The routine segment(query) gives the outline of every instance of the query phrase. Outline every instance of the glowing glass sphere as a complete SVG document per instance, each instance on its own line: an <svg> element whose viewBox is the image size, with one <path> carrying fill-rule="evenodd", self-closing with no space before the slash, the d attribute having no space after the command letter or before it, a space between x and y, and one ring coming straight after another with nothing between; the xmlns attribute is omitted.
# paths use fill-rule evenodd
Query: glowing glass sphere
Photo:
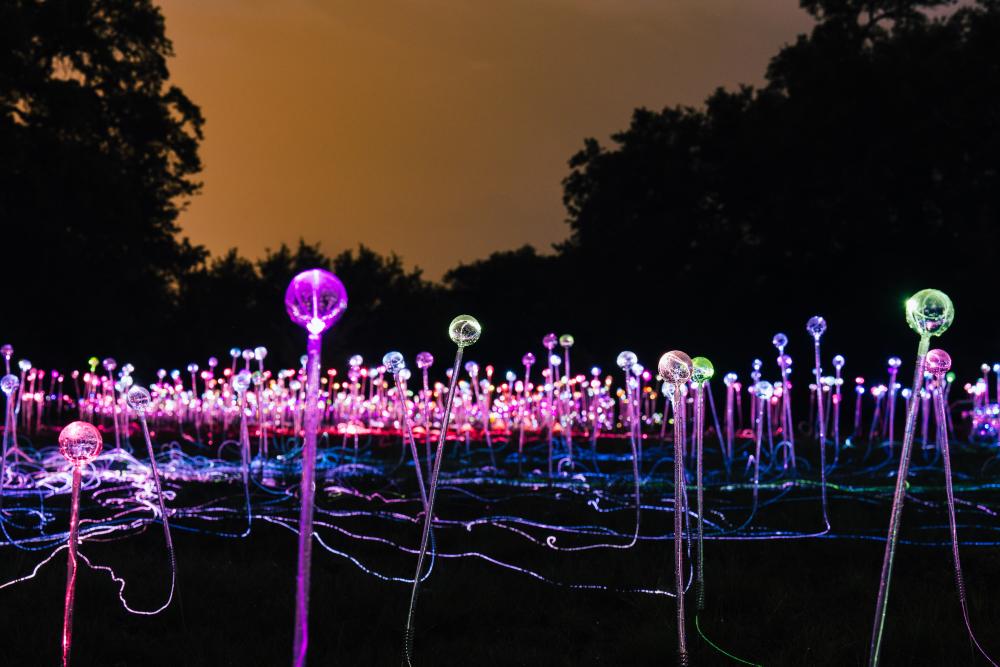
<svg viewBox="0 0 1000 667"><path fill-rule="evenodd" d="M772 339L772 344L781 351L786 347L788 343L788 339L786 334L782 333L777 333Z"/></svg>
<svg viewBox="0 0 1000 667"><path fill-rule="evenodd" d="M405 360L401 352L395 351L390 351L383 356L382 362L388 372L394 375L398 373L406 367Z"/></svg>
<svg viewBox="0 0 1000 667"><path fill-rule="evenodd" d="M553 354L549 358L549 363L554 367L558 367L562 364L562 359L559 355Z"/></svg>
<svg viewBox="0 0 1000 667"><path fill-rule="evenodd" d="M901 366L902 361L899 357L893 356L888 359L888 365L890 368L897 369Z"/></svg>
<svg viewBox="0 0 1000 667"><path fill-rule="evenodd" d="M534 354L530 352L526 352L522 357L522 364L526 366L531 366L536 363L536 358Z"/></svg>
<svg viewBox="0 0 1000 667"><path fill-rule="evenodd" d="M238 394L242 394L246 392L250 385L253 377L249 371L243 370L238 373L232 381L232 387Z"/></svg>
<svg viewBox="0 0 1000 667"><path fill-rule="evenodd" d="M551 350L555 347L558 341L557 336L553 333L549 333L544 336L542 340L542 344L546 349Z"/></svg>
<svg viewBox="0 0 1000 667"><path fill-rule="evenodd" d="M616 360L616 363L621 370L628 371L637 363L637 354L627 350L619 353Z"/></svg>
<svg viewBox="0 0 1000 667"><path fill-rule="evenodd" d="M4 344L0 349L0 353L8 360L12 357L13 353L13 349L12 345L8 344Z"/></svg>
<svg viewBox="0 0 1000 667"><path fill-rule="evenodd" d="M198 365L194 363L189 363L186 368L189 373L196 373L199 369Z"/></svg>
<svg viewBox="0 0 1000 667"><path fill-rule="evenodd" d="M9 397L16 391L19 385L19 381L18 377L12 374L6 374L0 381L0 390Z"/></svg>
<svg viewBox="0 0 1000 667"><path fill-rule="evenodd" d="M478 320L470 315L459 315L452 320L448 328L448 334L452 341L460 348L468 347L478 341L482 331L482 327Z"/></svg>
<svg viewBox="0 0 1000 667"><path fill-rule="evenodd" d="M662 355L658 363L658 371L661 378L673 384L678 385L687 381L691 378L692 372L692 359L684 352L673 350Z"/></svg>
<svg viewBox="0 0 1000 667"><path fill-rule="evenodd" d="M769 400L773 394L773 387L770 382L764 381L759 381L754 386L754 392L756 397L761 401Z"/></svg>
<svg viewBox="0 0 1000 667"><path fill-rule="evenodd" d="M422 369L426 369L433 365L434 361L434 356L429 352L425 351L417 354L415 359L417 364L418 368Z"/></svg>
<svg viewBox="0 0 1000 667"><path fill-rule="evenodd" d="M149 391L143 387L138 385L132 385L129 389L126 395L126 400L129 406L138 413L144 413L151 402L151 396Z"/></svg>
<svg viewBox="0 0 1000 667"><path fill-rule="evenodd" d="M400 379L405 382L409 380L411 376L409 369L405 368L399 371L399 375Z"/></svg>
<svg viewBox="0 0 1000 667"><path fill-rule="evenodd" d="M467 361L464 367L466 371L469 375L474 377L478 375L479 371L479 366L477 362L473 361Z"/></svg>
<svg viewBox="0 0 1000 667"><path fill-rule="evenodd" d="M213 356L210 356L207 361L209 368L213 369L217 367L219 362L217 357Z"/></svg>
<svg viewBox="0 0 1000 667"><path fill-rule="evenodd" d="M90 462L100 454L103 445L101 436L97 428L88 422L75 421L63 428L58 437L60 453L75 466Z"/></svg>
<svg viewBox="0 0 1000 667"><path fill-rule="evenodd" d="M691 380L697 383L701 384L711 379L714 374L714 367L710 360L704 357L699 356L691 359Z"/></svg>
<svg viewBox="0 0 1000 667"><path fill-rule="evenodd" d="M574 345L575 341L573 335L565 334L560 336L558 342L561 347L566 348L570 348Z"/></svg>
<svg viewBox="0 0 1000 667"><path fill-rule="evenodd" d="M909 326L921 336L941 336L951 325L954 318L954 307L949 297L941 291L930 289L925 289L914 294L906 303L906 316Z"/></svg>
<svg viewBox="0 0 1000 667"><path fill-rule="evenodd" d="M946 351L939 349L932 349L927 354L925 360L925 366L926 370L934 375L943 375L950 370L952 362L950 355Z"/></svg>
<svg viewBox="0 0 1000 667"><path fill-rule="evenodd" d="M505 378L509 384L514 382L516 378L516 374L512 371L508 370L505 375Z"/></svg>
<svg viewBox="0 0 1000 667"><path fill-rule="evenodd" d="M839 370L844 366L845 362L845 358L841 355L836 355L832 361L834 368Z"/></svg>
<svg viewBox="0 0 1000 667"><path fill-rule="evenodd" d="M266 347L262 346L258 346L253 351L255 360L262 361L267 357L268 351Z"/></svg>
<svg viewBox="0 0 1000 667"><path fill-rule="evenodd" d="M724 384L728 387L732 386L737 380L737 375L731 372L726 374L723 378Z"/></svg>
<svg viewBox="0 0 1000 667"><path fill-rule="evenodd" d="M813 316L807 321L806 330L813 338L817 340L822 336L826 329L827 325L824 318L820 316Z"/></svg>
<svg viewBox="0 0 1000 667"><path fill-rule="evenodd" d="M229 349L229 355L234 359L238 358L240 356L241 352L240 348L234 347Z"/></svg>
<svg viewBox="0 0 1000 667"><path fill-rule="evenodd" d="M32 364L28 359L23 359L18 362L18 366L21 371L26 372L32 368Z"/></svg>
<svg viewBox="0 0 1000 667"><path fill-rule="evenodd" d="M285 292L285 304L287 313L293 322L305 328L313 336L319 335L334 325L340 318L346 309L348 302L346 290L340 280L333 274L322 269L310 269L300 273L293 278Z"/></svg>

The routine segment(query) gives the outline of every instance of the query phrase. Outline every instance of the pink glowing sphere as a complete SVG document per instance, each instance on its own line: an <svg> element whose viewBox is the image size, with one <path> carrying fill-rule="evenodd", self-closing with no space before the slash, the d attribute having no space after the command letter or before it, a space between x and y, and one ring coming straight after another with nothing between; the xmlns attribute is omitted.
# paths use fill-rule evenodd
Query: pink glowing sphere
<svg viewBox="0 0 1000 667"><path fill-rule="evenodd" d="M942 375L950 370L952 363L950 355L945 351L941 349L932 349L926 354L925 366L927 371L934 375Z"/></svg>
<svg viewBox="0 0 1000 667"><path fill-rule="evenodd" d="M677 385L686 382L690 379L692 370L692 360L686 353L675 350L668 352L661 356L658 365L658 370L660 377L666 381Z"/></svg>
<svg viewBox="0 0 1000 667"><path fill-rule="evenodd" d="M300 273L292 279L285 293L285 301L286 309L292 321L306 329L313 336L318 336L334 325L340 318L346 309L348 301L346 291L340 280L333 274L322 269L311 269Z"/></svg>
<svg viewBox="0 0 1000 667"><path fill-rule="evenodd" d="M60 453L74 465L78 466L91 461L99 455L103 446L101 435L95 426L89 423L80 421L75 421L63 428L58 437Z"/></svg>

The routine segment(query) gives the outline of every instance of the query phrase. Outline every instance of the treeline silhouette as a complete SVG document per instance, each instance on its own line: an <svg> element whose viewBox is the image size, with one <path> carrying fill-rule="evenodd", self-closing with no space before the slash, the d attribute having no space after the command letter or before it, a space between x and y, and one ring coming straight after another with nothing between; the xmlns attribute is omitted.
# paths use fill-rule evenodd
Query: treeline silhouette
<svg viewBox="0 0 1000 667"><path fill-rule="evenodd" d="M638 109L610 146L588 138L570 163L563 185L569 236L546 254L527 246L456 267L439 284L363 246L330 256L311 243L279 247L254 262L233 251L215 258L178 236L177 218L184 199L197 192L202 118L196 105L169 82L166 64L171 48L159 10L149 1L12 2L0 5L0 216L4 232L4 301L0 337L42 364L81 364L87 356L111 354L141 364L179 365L239 346L267 345L278 363L296 363L304 337L284 316L282 296L289 279L300 269L323 265L338 273L349 291L350 307L328 342L327 361L340 364L354 351L376 360L389 348L449 354L444 328L452 315L470 311L486 328L473 356L511 367L549 331L574 333L579 364L597 363L610 371L619 349L633 348L649 366L668 348L711 357L720 369L743 368L757 355L773 368L772 334L787 331L800 373L811 365L811 348L802 329L809 315L822 313L830 324L825 350L847 354L850 374L878 370L891 352L909 358L917 340L901 318L904 298L928 285L947 291L957 304L957 322L941 343L971 375L980 361L992 361L1000 328L995 312L1000 187L1000 1L957 3L947 0L804 0L799 4L816 19L814 29L774 55L761 88L717 89L699 108Z"/></svg>

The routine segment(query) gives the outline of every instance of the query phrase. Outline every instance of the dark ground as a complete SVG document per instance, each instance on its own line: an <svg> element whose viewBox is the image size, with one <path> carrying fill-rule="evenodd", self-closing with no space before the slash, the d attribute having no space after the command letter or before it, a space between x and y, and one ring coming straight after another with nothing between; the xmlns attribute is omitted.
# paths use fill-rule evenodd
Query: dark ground
<svg viewBox="0 0 1000 667"><path fill-rule="evenodd" d="M179 598L160 616L140 617L122 611L115 586L106 576L81 567L77 596L73 664L112 667L163 665L288 665L291 654L296 536L282 527L256 520L251 537L237 540L174 530L179 569ZM440 559L419 600L416 641L417 665L674 665L676 640L674 599L663 596L576 590L544 583L475 558ZM863 665L866 659L883 548L881 540L810 538L798 539L706 542L707 608L699 622L710 639L733 654L763 665ZM400 665L409 586L368 576L348 561L317 547L314 552L310 665ZM902 545L897 553L882 665L986 665L971 647L961 618L949 548ZM650 541L635 549L558 554L492 527L438 532L443 550L472 549L529 567L559 581L670 588L673 577L670 542ZM0 666L58 665L65 564L62 553L33 579L0 591ZM161 531L154 529L106 543L85 542L81 550L97 562L111 565L130 582L125 594L134 607L158 606L165 590L167 570ZM993 593L1000 578L1000 552L994 547L965 547L962 554L974 626L985 649L1000 655L1000 604ZM557 503L548 498L508 500L502 509L475 503L455 492L443 491L437 515L447 518L472 517L495 511L563 522L602 522L628 532L630 513L597 518L576 499ZM831 523L840 534L883 533L888 516L887 500L831 493ZM754 525L808 532L821 529L818 498L799 488L781 502L762 509ZM412 576L413 557L362 543L326 530L323 538L373 567L397 576ZM923 507L911 498L904 512L904 537L946 539L946 531L920 528L947 524L941 507ZM416 545L420 534L415 525L366 519L333 520L338 525ZM708 646L695 629L693 595L688 595L688 639L694 665L737 665ZM4 581L29 572L39 555L3 550L0 577ZM645 512L644 535L670 535L670 512ZM320 505L330 510L362 505L354 499L324 497ZM211 493L234 493L228 504L238 508L238 486L216 485ZM939 487L917 494L925 500L944 501ZM654 486L646 491L649 502L670 496ZM709 495L709 507L735 500ZM742 521L744 508L729 511L730 519ZM927 481L940 482L940 470L927 472ZM966 514L959 522L976 523L975 514ZM990 503L990 496L979 491L976 501Z"/></svg>

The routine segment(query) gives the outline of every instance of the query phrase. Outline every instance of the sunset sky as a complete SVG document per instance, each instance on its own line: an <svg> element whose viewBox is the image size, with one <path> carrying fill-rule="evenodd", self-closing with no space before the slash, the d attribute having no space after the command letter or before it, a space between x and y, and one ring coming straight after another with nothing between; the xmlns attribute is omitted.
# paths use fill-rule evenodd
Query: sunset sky
<svg viewBox="0 0 1000 667"><path fill-rule="evenodd" d="M171 63L172 78L202 110L207 119L202 149L204 190L180 217L185 236L217 253L234 246L252 258L283 242L318 241L331 254L362 242L383 253L394 251L435 280L449 267L529 242L544 251L567 235L560 190L568 159L589 135L606 143L609 134L627 125L632 108L700 103L717 85L760 84L768 58L812 24L795 0L407 0L351 2L330 0L160 0L177 56Z"/></svg>

